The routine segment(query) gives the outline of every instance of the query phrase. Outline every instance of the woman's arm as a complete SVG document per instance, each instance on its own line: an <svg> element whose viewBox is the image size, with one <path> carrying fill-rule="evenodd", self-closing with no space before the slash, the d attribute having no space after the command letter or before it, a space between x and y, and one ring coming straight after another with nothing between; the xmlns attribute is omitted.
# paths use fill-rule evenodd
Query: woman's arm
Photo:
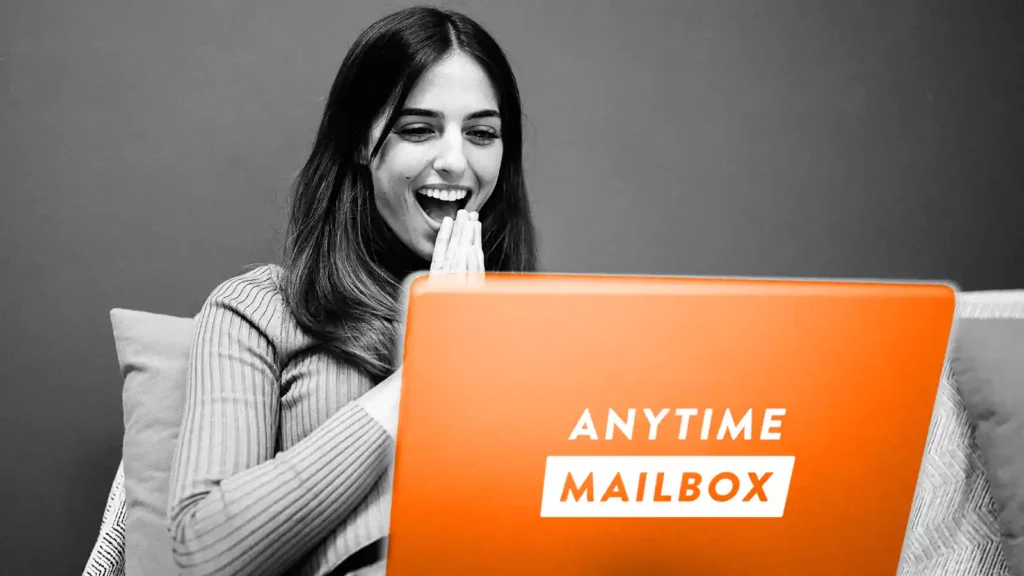
<svg viewBox="0 0 1024 576"><path fill-rule="evenodd" d="M210 297L199 316L194 339L185 412L172 474L169 518L174 557L182 574L278 574L287 570L339 525L364 497L391 461L393 437L358 401L348 404L290 450L275 455L279 420L279 375L273 336L279 329L284 304L271 279L249 274L221 285Z"/></svg>

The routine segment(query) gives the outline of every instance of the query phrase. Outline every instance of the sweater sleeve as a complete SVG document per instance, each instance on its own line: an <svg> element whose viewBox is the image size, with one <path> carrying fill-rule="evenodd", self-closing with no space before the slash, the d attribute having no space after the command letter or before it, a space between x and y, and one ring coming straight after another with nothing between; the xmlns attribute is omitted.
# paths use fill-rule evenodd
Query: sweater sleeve
<svg viewBox="0 0 1024 576"><path fill-rule="evenodd" d="M389 464L394 442L381 425L356 403L349 403L296 445L275 455L280 405L279 374L273 332L280 326L281 296L272 285L251 273L221 284L206 302L197 323L190 363L186 405L172 472L168 515L174 558L182 574L257 575L282 574L329 534L361 502Z"/></svg>

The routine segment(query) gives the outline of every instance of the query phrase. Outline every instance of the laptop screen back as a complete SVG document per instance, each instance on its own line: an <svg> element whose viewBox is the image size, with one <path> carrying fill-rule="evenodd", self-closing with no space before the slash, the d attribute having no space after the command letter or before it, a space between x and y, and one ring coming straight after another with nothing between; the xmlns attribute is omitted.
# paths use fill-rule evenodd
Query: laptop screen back
<svg viewBox="0 0 1024 576"><path fill-rule="evenodd" d="M953 318L955 292L946 286L782 281L495 275L475 287L419 279L412 286L408 318L387 574L895 574Z"/></svg>

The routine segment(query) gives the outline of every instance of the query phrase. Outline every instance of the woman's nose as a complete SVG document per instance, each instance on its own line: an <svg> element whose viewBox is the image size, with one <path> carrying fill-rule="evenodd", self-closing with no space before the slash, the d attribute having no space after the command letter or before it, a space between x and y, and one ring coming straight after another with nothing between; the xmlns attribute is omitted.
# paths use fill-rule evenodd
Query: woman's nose
<svg viewBox="0 0 1024 576"><path fill-rule="evenodd" d="M458 175L465 171L467 162L463 150L463 140L460 131L452 131L441 140L437 155L434 160L434 169L439 172L445 172Z"/></svg>

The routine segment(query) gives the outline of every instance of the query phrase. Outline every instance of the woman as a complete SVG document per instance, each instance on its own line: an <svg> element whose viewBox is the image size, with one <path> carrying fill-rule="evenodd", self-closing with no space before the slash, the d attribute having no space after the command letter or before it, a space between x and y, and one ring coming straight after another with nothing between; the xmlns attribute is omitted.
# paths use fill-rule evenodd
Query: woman
<svg viewBox="0 0 1024 576"><path fill-rule="evenodd" d="M513 73L499 46L476 22L456 12L414 7L388 16L370 26L349 50L332 87L310 157L298 177L292 200L285 265L260 267L224 283L212 293L199 315L193 347L186 405L170 487L169 521L174 557L183 574L342 574L366 565L384 566L378 545L387 534L390 492L388 469L396 430L400 375L393 353L401 326L400 287L407 275L418 270L527 271L535 267L534 236L523 180L520 100Z"/></svg>

